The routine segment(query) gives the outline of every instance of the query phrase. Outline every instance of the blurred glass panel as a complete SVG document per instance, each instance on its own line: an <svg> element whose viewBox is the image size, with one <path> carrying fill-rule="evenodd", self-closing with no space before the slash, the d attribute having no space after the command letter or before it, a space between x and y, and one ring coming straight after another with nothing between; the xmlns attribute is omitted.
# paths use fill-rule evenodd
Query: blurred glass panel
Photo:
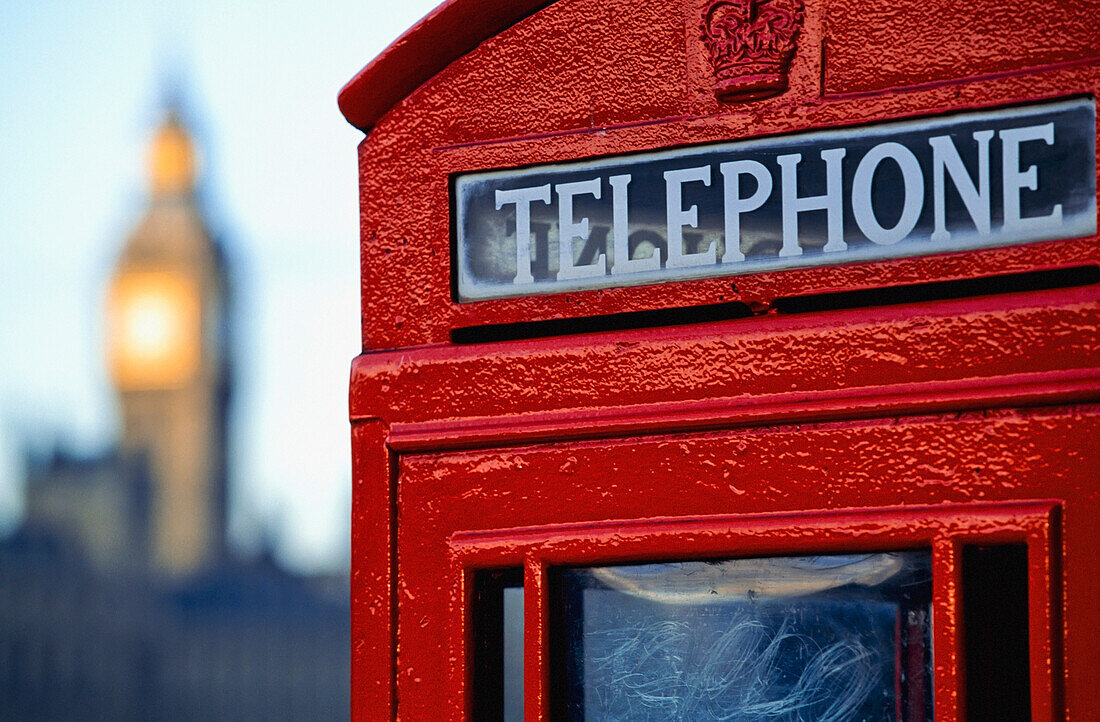
<svg viewBox="0 0 1100 722"><path fill-rule="evenodd" d="M930 552L912 552L746 559L561 569L554 576L554 637L555 719L580 720L779 722L893 720L913 722L931 721Z"/></svg>

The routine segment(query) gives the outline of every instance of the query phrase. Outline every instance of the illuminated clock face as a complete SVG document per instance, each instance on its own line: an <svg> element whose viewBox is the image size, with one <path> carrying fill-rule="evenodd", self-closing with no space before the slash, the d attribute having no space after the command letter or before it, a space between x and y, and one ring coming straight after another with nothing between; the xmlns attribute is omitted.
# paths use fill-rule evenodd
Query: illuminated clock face
<svg viewBox="0 0 1100 722"><path fill-rule="evenodd" d="M201 336L200 307L198 289L192 281L177 274L157 271L123 272L112 284L109 306L109 342L111 369L116 383L123 389L163 388L181 385L194 376L199 364Z"/></svg>

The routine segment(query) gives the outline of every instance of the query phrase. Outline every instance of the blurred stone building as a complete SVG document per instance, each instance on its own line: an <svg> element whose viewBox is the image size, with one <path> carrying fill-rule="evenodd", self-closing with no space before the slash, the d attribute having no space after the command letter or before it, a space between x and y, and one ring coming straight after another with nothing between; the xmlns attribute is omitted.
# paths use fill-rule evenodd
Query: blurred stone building
<svg viewBox="0 0 1100 722"><path fill-rule="evenodd" d="M43 458L29 458L25 518L17 534L0 543L0 719L306 719L347 717L349 674L347 578L304 578L281 569L269 556L247 563L232 559L226 548L227 411L232 389L229 287L222 250L205 227L196 195L197 159L192 139L173 112L156 133L149 152L150 198L147 211L127 241L111 280L108 304L108 359L123 415L122 439L117 449L99 458L78 457L58 450Z"/></svg>

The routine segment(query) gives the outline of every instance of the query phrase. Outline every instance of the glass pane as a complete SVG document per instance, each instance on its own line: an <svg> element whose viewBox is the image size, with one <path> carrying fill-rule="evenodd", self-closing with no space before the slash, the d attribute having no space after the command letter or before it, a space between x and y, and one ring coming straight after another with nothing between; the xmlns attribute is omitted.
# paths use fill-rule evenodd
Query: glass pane
<svg viewBox="0 0 1100 722"><path fill-rule="evenodd" d="M477 571L474 576L472 618L473 629L472 690L474 718L486 722L523 722L523 631L524 615L523 570L519 568Z"/></svg>
<svg viewBox="0 0 1100 722"><path fill-rule="evenodd" d="M966 719L970 722L994 721L1001 722L1030 722L1031 716L1028 601L1028 548L1026 544L968 545L962 548L962 606L963 638L965 643Z"/></svg>
<svg viewBox="0 0 1100 722"><path fill-rule="evenodd" d="M455 175L453 189L453 254L459 302L644 284L918 255L1092 235L1096 232L1095 174L1095 101L1090 97L1060 102L743 140ZM990 214L980 223L950 182L936 187L931 179L941 156L959 164L947 172L956 182L992 185L984 196ZM829 212L797 213L797 231L785 242L790 212L782 186L792 180L801 199L826 194L840 200ZM992 150L979 135L1000 131ZM1033 166L1036 173L1030 184L1021 185ZM839 181L835 196L831 190L834 171ZM727 229L738 234L727 240Z"/></svg>
<svg viewBox="0 0 1100 722"><path fill-rule="evenodd" d="M560 632L554 636L555 719L625 721L829 722L877 720L920 722L932 719L930 634L931 594L930 552L912 552L746 559L561 569L554 574L555 622Z"/></svg>
<svg viewBox="0 0 1100 722"><path fill-rule="evenodd" d="M522 586L505 587L503 598L503 615L504 619L503 638L503 703L504 707L503 722L523 722L523 653L524 591Z"/></svg>

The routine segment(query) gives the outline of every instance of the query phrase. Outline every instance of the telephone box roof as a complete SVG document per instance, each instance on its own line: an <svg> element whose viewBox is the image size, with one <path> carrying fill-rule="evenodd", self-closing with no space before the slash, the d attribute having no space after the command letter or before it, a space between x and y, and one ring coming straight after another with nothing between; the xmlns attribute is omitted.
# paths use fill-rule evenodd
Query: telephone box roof
<svg viewBox="0 0 1100 722"><path fill-rule="evenodd" d="M479 44L554 1L552 0L511 0L507 2L494 3L483 0L446 0L404 33L358 73L341 90L337 99L340 110L351 124L366 132L388 111L449 64L474 48Z"/></svg>

